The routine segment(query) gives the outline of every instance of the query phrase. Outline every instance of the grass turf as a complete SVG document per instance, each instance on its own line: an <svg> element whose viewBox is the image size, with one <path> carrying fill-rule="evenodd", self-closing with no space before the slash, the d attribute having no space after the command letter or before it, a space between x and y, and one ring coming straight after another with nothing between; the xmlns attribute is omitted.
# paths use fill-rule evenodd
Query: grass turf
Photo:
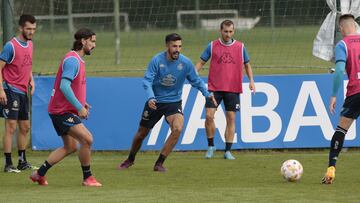
<svg viewBox="0 0 360 203"><path fill-rule="evenodd" d="M126 171L119 171L115 168L119 162L125 159L127 155L123 152L97 152L93 154L92 170L98 180L104 184L102 188L87 188L80 185L82 177L80 166L76 156L72 155L53 167L47 174L49 186L43 187L32 183L28 178L30 171L25 171L19 174L0 173L1 184L0 189L0 202L18 202L26 200L28 202L47 202L51 201L60 202L177 202L357 202L360 197L358 186L360 179L358 175L358 169L360 158L358 151L351 150L341 155L338 165L335 184L331 185L321 185L320 181L326 169L328 151L303 150L278 152L270 151L240 151L234 153L237 159L232 161L222 159L222 152L216 152L216 157L210 161L203 158L204 152L173 152L165 163L169 171L164 174L152 171L153 164L159 154L154 152L138 153L136 164ZM302 179L295 183L286 182L280 175L280 166L286 159L298 159L304 167L304 173ZM39 166L47 156L49 152L31 152L28 156L33 163Z"/></svg>

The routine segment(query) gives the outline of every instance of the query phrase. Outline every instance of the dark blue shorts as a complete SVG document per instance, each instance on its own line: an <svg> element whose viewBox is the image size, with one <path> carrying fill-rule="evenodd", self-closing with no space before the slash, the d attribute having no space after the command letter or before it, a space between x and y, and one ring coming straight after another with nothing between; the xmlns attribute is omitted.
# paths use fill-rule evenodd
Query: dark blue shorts
<svg viewBox="0 0 360 203"><path fill-rule="evenodd" d="M178 113L183 115L182 108L182 103L180 100L179 102L167 103L158 103L156 104L157 108L156 110L151 109L148 105L148 102L145 103L144 109L142 113L142 117L139 125L147 128L152 129L155 125L161 118L163 116L167 117L174 114Z"/></svg>
<svg viewBox="0 0 360 203"><path fill-rule="evenodd" d="M29 120L29 104L28 95L15 92L14 92L9 89L4 89L5 92L7 97L7 104L5 105L0 105L0 111L1 109L0 117L4 117L5 119L20 120Z"/></svg>
<svg viewBox="0 0 360 203"><path fill-rule="evenodd" d="M49 114L50 117L52 121L54 127L58 135L61 136L67 135L71 127L76 125L82 123L81 119L78 116L71 113L67 113L59 115L57 114Z"/></svg>
<svg viewBox="0 0 360 203"><path fill-rule="evenodd" d="M360 93L347 97L346 98L341 111L341 116L347 117L348 118L357 119L360 114Z"/></svg>
<svg viewBox="0 0 360 203"><path fill-rule="evenodd" d="M221 102L224 101L225 110L228 111L239 111L240 107L240 94L238 93L227 92L221 91L216 91L214 92L213 92L216 102L217 102L219 106ZM205 107L208 108L217 108L209 98L206 98L206 102Z"/></svg>

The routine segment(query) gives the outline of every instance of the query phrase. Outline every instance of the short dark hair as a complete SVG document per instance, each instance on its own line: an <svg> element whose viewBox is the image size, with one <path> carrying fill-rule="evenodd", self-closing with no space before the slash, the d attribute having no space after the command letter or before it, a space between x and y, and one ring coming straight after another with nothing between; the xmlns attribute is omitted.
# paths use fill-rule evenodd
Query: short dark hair
<svg viewBox="0 0 360 203"><path fill-rule="evenodd" d="M341 15L339 18L339 23L344 20L352 19L355 20L355 19L354 15L350 14L343 14L345 15Z"/></svg>
<svg viewBox="0 0 360 203"><path fill-rule="evenodd" d="M224 25L229 26L233 25L234 29L235 27L233 21L229 20L226 20L222 21L220 25L220 29L223 29Z"/></svg>
<svg viewBox="0 0 360 203"><path fill-rule="evenodd" d="M94 33L94 32L87 28L80 28L74 35L75 41L74 41L72 50L76 51L81 50L83 46L81 40L84 39L88 39L97 34Z"/></svg>
<svg viewBox="0 0 360 203"><path fill-rule="evenodd" d="M170 33L172 34L168 34L165 38L165 40L166 44L171 41L175 41L182 40L181 36L179 34L175 33Z"/></svg>
<svg viewBox="0 0 360 203"><path fill-rule="evenodd" d="M18 24L20 24L18 25L24 27L26 22L30 22L32 24L36 23L36 20L34 16L32 15L26 14L24 14L20 16Z"/></svg>

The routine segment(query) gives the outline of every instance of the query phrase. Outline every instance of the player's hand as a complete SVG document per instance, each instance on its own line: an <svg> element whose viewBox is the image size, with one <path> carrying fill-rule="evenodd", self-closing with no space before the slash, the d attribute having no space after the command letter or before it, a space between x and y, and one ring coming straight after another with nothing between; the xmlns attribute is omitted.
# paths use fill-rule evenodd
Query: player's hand
<svg viewBox="0 0 360 203"><path fill-rule="evenodd" d="M217 108L218 105L216 101L215 97L213 93L210 93L210 96L208 97Z"/></svg>
<svg viewBox="0 0 360 203"><path fill-rule="evenodd" d="M85 108L87 107L83 107L79 112L78 110L78 114L81 119L87 119L89 115L89 113L87 109Z"/></svg>
<svg viewBox="0 0 360 203"><path fill-rule="evenodd" d="M93 107L87 103L85 103L85 106L84 106L87 111L88 111Z"/></svg>
<svg viewBox="0 0 360 203"><path fill-rule="evenodd" d="M330 104L329 109L332 115L333 114L335 113L336 100L336 97L332 96L330 99Z"/></svg>
<svg viewBox="0 0 360 203"><path fill-rule="evenodd" d="M156 99L150 99L148 102L148 106L152 109L156 110L157 109L156 104L157 100L156 102Z"/></svg>
<svg viewBox="0 0 360 203"><path fill-rule="evenodd" d="M253 92L254 96L256 92L255 83L254 85L254 80L251 80L249 84L249 89Z"/></svg>
<svg viewBox="0 0 360 203"><path fill-rule="evenodd" d="M90 109L93 107L87 103L85 103L84 108L87 110L88 114L88 118L90 115Z"/></svg>
<svg viewBox="0 0 360 203"><path fill-rule="evenodd" d="M7 98L6 94L4 90L0 90L0 104L5 105L7 104Z"/></svg>
<svg viewBox="0 0 360 203"><path fill-rule="evenodd" d="M34 94L35 88L35 84L33 80L31 80L29 85L30 85L31 90L30 93L32 96Z"/></svg>

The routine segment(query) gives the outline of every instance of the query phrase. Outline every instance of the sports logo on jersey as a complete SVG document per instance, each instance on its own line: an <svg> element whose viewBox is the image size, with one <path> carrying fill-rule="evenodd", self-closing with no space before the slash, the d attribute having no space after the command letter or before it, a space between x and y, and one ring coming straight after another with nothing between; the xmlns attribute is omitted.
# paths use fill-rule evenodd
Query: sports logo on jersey
<svg viewBox="0 0 360 203"><path fill-rule="evenodd" d="M164 64L160 64L159 66L160 68L164 68L166 66Z"/></svg>
<svg viewBox="0 0 360 203"><path fill-rule="evenodd" d="M171 75L173 74L169 74L164 77L160 79L160 83L165 86L174 86L176 82L176 80L175 76Z"/></svg>
<svg viewBox="0 0 360 203"><path fill-rule="evenodd" d="M22 64L22 66L32 65L32 60L29 54L26 54L24 57Z"/></svg>
<svg viewBox="0 0 360 203"><path fill-rule="evenodd" d="M178 64L177 68L178 70L182 70L183 68L183 64L181 63L179 64Z"/></svg>
<svg viewBox="0 0 360 203"><path fill-rule="evenodd" d="M218 59L217 63L219 64L226 63L224 64L229 63L235 64L234 58L231 56L230 52L224 52L222 56Z"/></svg>
<svg viewBox="0 0 360 203"><path fill-rule="evenodd" d="M149 113L146 109L143 113L143 115L142 119L145 120L149 120Z"/></svg>
<svg viewBox="0 0 360 203"><path fill-rule="evenodd" d="M238 111L240 108L240 104L236 104L236 107L235 107Z"/></svg>

